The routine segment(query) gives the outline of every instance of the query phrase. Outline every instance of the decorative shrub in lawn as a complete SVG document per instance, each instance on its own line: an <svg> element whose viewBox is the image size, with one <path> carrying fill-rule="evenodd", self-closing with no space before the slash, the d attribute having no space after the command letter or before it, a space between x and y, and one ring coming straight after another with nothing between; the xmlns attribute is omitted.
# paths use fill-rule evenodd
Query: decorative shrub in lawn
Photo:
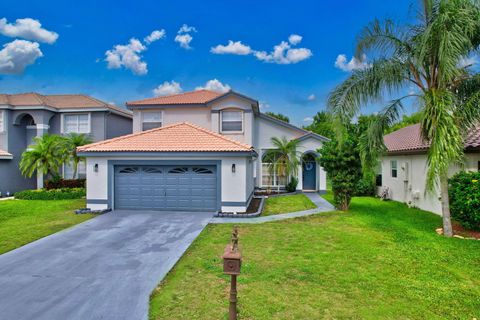
<svg viewBox="0 0 480 320"><path fill-rule="evenodd" d="M354 195L357 196L374 196L375 192L375 184L371 181L368 179L363 178L359 180L358 180L355 186L355 191Z"/></svg>
<svg viewBox="0 0 480 320"><path fill-rule="evenodd" d="M58 180L51 180L45 181L45 189L50 190L50 189L69 188L85 188L86 179L60 179Z"/></svg>
<svg viewBox="0 0 480 320"><path fill-rule="evenodd" d="M480 172L466 172L462 171L453 176L449 181L449 188L450 208L452 217L466 228L474 230L480 231Z"/></svg>
<svg viewBox="0 0 480 320"><path fill-rule="evenodd" d="M15 199L34 200L52 200L75 199L80 199L86 196L86 188L61 188L59 189L54 189L46 190L48 189L34 190L26 190L19 192L15 193Z"/></svg>
<svg viewBox="0 0 480 320"><path fill-rule="evenodd" d="M291 177L290 180L286 186L287 187L285 187L288 192L295 192L298 184L298 179L295 177Z"/></svg>

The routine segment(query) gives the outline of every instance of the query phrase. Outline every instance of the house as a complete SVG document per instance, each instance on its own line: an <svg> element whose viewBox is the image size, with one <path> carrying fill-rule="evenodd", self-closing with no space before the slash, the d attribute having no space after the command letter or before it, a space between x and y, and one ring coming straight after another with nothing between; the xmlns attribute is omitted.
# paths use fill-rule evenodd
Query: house
<svg viewBox="0 0 480 320"><path fill-rule="evenodd" d="M382 189L388 187L390 199L406 203L410 206L433 212L440 215L442 213L440 197L440 193L438 189L432 192L428 192L426 188L427 154L429 144L422 139L419 123L398 130L384 136L384 142L388 152L381 160ZM480 127L469 132L465 141L465 160L463 169L473 171L479 170L480 166ZM457 166L452 166L449 173L450 177L462 169Z"/></svg>
<svg viewBox="0 0 480 320"><path fill-rule="evenodd" d="M326 174L315 160L316 152L327 139L321 136L260 113L258 101L233 91L222 93L205 90L191 92L128 102L126 106L133 111L133 134L85 146L78 149L80 155L87 157L87 207L94 209L137 209L240 212L244 212L248 206L255 188L283 188L287 177L277 175L269 170L264 155L267 150L273 148L271 137L283 137L300 140L299 152L303 160L298 176L299 180L298 190L321 191L326 189Z"/></svg>
<svg viewBox="0 0 480 320"><path fill-rule="evenodd" d="M22 154L31 143L33 138L47 133L52 134L66 134L72 132L89 134L94 141L99 141L130 133L132 132L132 112L84 95L43 95L36 93L26 93L24 94L0 94L0 192L4 195L26 189L30 189L43 186L43 176L39 175L35 178L26 178L22 176L18 167ZM65 178L72 178L73 172L71 167L65 166L62 171ZM78 178L85 177L85 167L83 162L79 167Z"/></svg>

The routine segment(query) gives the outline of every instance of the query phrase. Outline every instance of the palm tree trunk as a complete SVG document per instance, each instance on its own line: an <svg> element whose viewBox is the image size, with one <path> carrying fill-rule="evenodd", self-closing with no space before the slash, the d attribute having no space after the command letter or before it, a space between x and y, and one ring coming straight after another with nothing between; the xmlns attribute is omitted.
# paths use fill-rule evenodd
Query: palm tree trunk
<svg viewBox="0 0 480 320"><path fill-rule="evenodd" d="M441 203L442 207L443 227L443 232L446 237L452 237L453 235L452 227L450 210L449 205L448 182L448 179L446 175L442 175L440 178Z"/></svg>
<svg viewBox="0 0 480 320"><path fill-rule="evenodd" d="M78 162L74 160L73 163L74 168L72 180L73 178L74 180L77 174L78 166Z"/></svg>

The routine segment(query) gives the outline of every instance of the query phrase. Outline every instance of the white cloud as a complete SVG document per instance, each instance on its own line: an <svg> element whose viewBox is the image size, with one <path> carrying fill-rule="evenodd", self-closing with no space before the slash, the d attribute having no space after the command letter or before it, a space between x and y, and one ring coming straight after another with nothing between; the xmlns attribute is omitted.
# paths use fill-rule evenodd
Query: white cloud
<svg viewBox="0 0 480 320"><path fill-rule="evenodd" d="M188 26L187 24L183 24L181 28L179 29L177 33L179 34L184 33L186 33L197 32L196 28L192 26Z"/></svg>
<svg viewBox="0 0 480 320"><path fill-rule="evenodd" d="M41 51L37 42L32 42L24 40L15 40L11 42L4 45L2 50L0 50L0 74L21 74L29 64L30 65L33 64L37 58L44 56Z"/></svg>
<svg viewBox="0 0 480 320"><path fill-rule="evenodd" d="M226 54L243 55L247 55L253 52L249 45L243 45L241 41L237 41L235 42L231 40L229 40L227 45L218 45L214 47L212 47L210 51L213 53L218 54Z"/></svg>
<svg viewBox="0 0 480 320"><path fill-rule="evenodd" d="M310 94L307 98L308 101L312 101L316 100L316 96L314 94Z"/></svg>
<svg viewBox="0 0 480 320"><path fill-rule="evenodd" d="M127 45L115 45L112 49L105 52L106 57L105 60L109 69L118 69L122 67L131 70L133 74L140 75L145 75L148 71L147 67L147 63L141 60L140 53L146 50L148 48L137 39L131 38Z"/></svg>
<svg viewBox="0 0 480 320"><path fill-rule="evenodd" d="M202 89L214 91L222 93L224 93L230 90L231 90L231 88L228 84L224 84L222 83L217 79L214 79L207 81L205 85L203 86L196 87L195 90L202 90Z"/></svg>
<svg viewBox="0 0 480 320"><path fill-rule="evenodd" d="M346 72L351 72L355 70L362 70L367 68L371 66L371 64L367 62L367 58L365 54L363 55L362 55L361 59L357 59L356 57L352 57L352 58L349 62L345 54L341 54L337 56L335 63L335 67L336 67Z"/></svg>
<svg viewBox="0 0 480 320"><path fill-rule="evenodd" d="M162 30L154 30L151 34L144 38L144 40L146 44L150 44L165 37L166 35L166 33L164 29L160 29Z"/></svg>
<svg viewBox="0 0 480 320"><path fill-rule="evenodd" d="M182 48L187 49L191 49L190 44L190 43L193 39L193 37L189 34L180 34L182 35L177 35L175 38L175 42L178 42Z"/></svg>
<svg viewBox="0 0 480 320"><path fill-rule="evenodd" d="M0 34L10 37L16 37L25 39L30 40L52 44L57 40L59 35L57 33L44 29L39 21L31 18L18 19L13 23L8 23L6 18L2 18L0 21Z"/></svg>
<svg viewBox="0 0 480 320"><path fill-rule="evenodd" d="M157 96L162 96L176 94L177 94L183 91L179 83L172 81L170 82L166 81L153 90L154 95Z"/></svg>
<svg viewBox="0 0 480 320"><path fill-rule="evenodd" d="M313 122L314 119L311 117L306 117L302 120L305 122Z"/></svg>
<svg viewBox="0 0 480 320"><path fill-rule="evenodd" d="M299 35L295 34L291 34L293 35L290 35L288 41L289 39L290 44L295 45L296 45L302 41L303 37Z"/></svg>
<svg viewBox="0 0 480 320"><path fill-rule="evenodd" d="M294 64L307 59L311 57L312 53L310 49L304 48L291 48L290 43L283 41L274 47L272 52L268 53L264 51L256 51L255 55L258 60L263 61L268 63L285 64Z"/></svg>
<svg viewBox="0 0 480 320"><path fill-rule="evenodd" d="M478 56L473 55L475 56L469 56L461 58L457 64L458 67L460 68L464 68L474 66L478 64L479 63L479 59Z"/></svg>
<svg viewBox="0 0 480 320"><path fill-rule="evenodd" d="M268 102L260 102L259 105L260 110L263 111L269 108L270 108L270 106Z"/></svg>

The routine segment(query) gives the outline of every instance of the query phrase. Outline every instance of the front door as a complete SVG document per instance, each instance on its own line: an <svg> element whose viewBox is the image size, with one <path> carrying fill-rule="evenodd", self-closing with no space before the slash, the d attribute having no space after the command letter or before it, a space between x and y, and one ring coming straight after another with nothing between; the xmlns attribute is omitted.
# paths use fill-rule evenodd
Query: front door
<svg viewBox="0 0 480 320"><path fill-rule="evenodd" d="M304 161L302 166L303 178L303 190L315 190L316 188L316 162L314 161Z"/></svg>

